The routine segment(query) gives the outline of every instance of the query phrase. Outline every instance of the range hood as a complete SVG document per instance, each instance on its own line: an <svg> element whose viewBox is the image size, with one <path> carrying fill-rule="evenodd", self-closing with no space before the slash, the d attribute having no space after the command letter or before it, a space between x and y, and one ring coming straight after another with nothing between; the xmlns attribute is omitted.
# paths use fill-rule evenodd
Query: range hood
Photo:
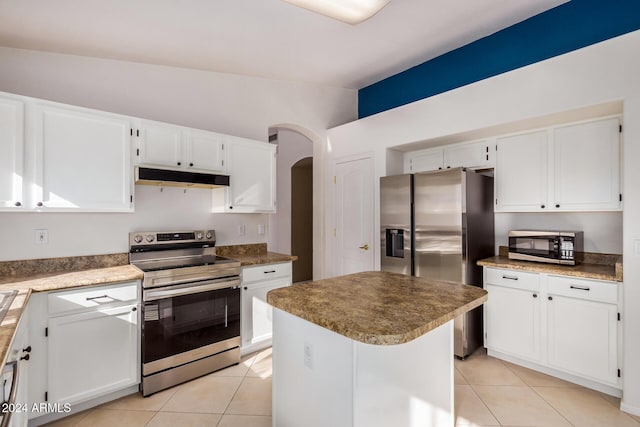
<svg viewBox="0 0 640 427"><path fill-rule="evenodd" d="M230 178L228 175L211 174L172 170L143 167L135 167L135 183L146 185L169 186L196 188L217 188L229 186Z"/></svg>

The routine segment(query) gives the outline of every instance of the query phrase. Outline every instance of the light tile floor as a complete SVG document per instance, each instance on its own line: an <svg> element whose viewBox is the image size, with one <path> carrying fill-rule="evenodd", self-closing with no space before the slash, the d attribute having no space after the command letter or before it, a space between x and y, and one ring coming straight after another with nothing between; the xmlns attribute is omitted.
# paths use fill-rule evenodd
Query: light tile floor
<svg viewBox="0 0 640 427"><path fill-rule="evenodd" d="M619 410L620 399L597 392L515 365L487 356L483 348L464 361L455 361L455 398L456 426L482 427L489 426L517 426L640 427L640 417L634 417ZM131 427L143 426L154 427L271 427L271 348L243 358L240 364L145 398L135 394L72 416L48 425L58 427L110 426Z"/></svg>

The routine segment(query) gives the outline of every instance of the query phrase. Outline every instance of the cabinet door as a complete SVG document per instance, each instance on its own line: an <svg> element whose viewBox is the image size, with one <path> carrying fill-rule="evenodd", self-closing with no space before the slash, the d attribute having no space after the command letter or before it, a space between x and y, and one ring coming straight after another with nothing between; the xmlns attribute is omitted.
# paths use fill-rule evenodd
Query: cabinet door
<svg viewBox="0 0 640 427"><path fill-rule="evenodd" d="M174 168L175 169L184 167L183 152L183 131L181 127L155 122L143 121L138 124L139 138L138 136L139 152L138 163L147 166L158 166Z"/></svg>
<svg viewBox="0 0 640 427"><path fill-rule="evenodd" d="M270 290L291 285L291 278L282 279L258 282L242 286L242 303L241 326L242 343L243 347L259 343L266 340L270 339L272 335L272 308L266 301L266 295Z"/></svg>
<svg viewBox="0 0 640 427"><path fill-rule="evenodd" d="M538 292L534 291L490 285L484 285L488 293L488 301L484 306L486 323L485 328L486 345L488 349L520 357L529 360L536 361L540 359L540 297Z"/></svg>
<svg viewBox="0 0 640 427"><path fill-rule="evenodd" d="M554 154L554 208L560 210L619 210L621 206L619 178L620 174L620 160L619 147L620 123L618 118L603 120L557 128L554 132L553 150Z"/></svg>
<svg viewBox="0 0 640 427"><path fill-rule="evenodd" d="M444 148L444 164L445 168L465 167L470 168L490 167L491 165L490 159L494 154L489 152L489 144L485 141L481 141L472 143L455 145Z"/></svg>
<svg viewBox="0 0 640 427"><path fill-rule="evenodd" d="M275 151L276 147L272 144L247 140L240 138L233 138L228 146L230 185L228 189L228 203L227 210L233 212L275 212L275 190L276 164Z"/></svg>
<svg viewBox="0 0 640 427"><path fill-rule="evenodd" d="M139 383L139 372L140 360L138 330L139 323L137 305L133 304L125 306L88 312L80 314L57 317L49 319L49 367L48 372L49 396L50 402L66 402L73 403L82 401Z"/></svg>
<svg viewBox="0 0 640 427"><path fill-rule="evenodd" d="M408 168L407 172L420 172L438 170L443 168L443 148L433 148L435 149L422 150L408 155Z"/></svg>
<svg viewBox="0 0 640 427"><path fill-rule="evenodd" d="M495 176L496 211L529 211L550 210L548 203L548 152L547 148L548 142L548 133L547 130L502 138L498 138L497 145Z"/></svg>
<svg viewBox="0 0 640 427"><path fill-rule="evenodd" d="M94 211L130 211L132 190L130 154L130 122L125 118L104 113L39 105L35 109L36 175L37 191L34 202L39 207Z"/></svg>
<svg viewBox="0 0 640 427"><path fill-rule="evenodd" d="M12 346L7 355L7 360L16 361L16 366L13 368L18 370L17 378L18 382L16 385L15 403L22 406L29 404L28 394L29 370L29 359L31 356L29 346L29 338L28 334L29 324L29 308L27 307L21 316L19 324L14 336ZM27 427L29 411L16 411L11 414L9 427ZM3 397L8 398L7 393ZM28 354L29 358L25 358Z"/></svg>
<svg viewBox="0 0 640 427"><path fill-rule="evenodd" d="M555 295L551 295L547 301L548 362L550 366L601 382L607 383L614 386L618 384L617 371L617 308L615 304L597 302Z"/></svg>
<svg viewBox="0 0 640 427"><path fill-rule="evenodd" d="M189 130L187 140L187 146L189 162L187 166L191 169L203 172L222 172L224 168L223 136L212 132L205 132Z"/></svg>
<svg viewBox="0 0 640 427"><path fill-rule="evenodd" d="M22 185L23 167L24 123L24 107L22 102L4 97L0 97L0 209L5 208L19 208L23 203Z"/></svg>

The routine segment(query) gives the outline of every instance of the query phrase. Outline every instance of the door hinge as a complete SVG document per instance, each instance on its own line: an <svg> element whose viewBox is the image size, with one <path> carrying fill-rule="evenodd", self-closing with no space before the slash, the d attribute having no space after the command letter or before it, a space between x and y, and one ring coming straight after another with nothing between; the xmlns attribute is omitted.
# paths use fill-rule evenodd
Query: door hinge
<svg viewBox="0 0 640 427"><path fill-rule="evenodd" d="M621 321L621 315L618 311L617 316L617 320L620 321Z"/></svg>
<svg viewBox="0 0 640 427"><path fill-rule="evenodd" d="M48 327L46 327L45 330L45 337L48 337Z"/></svg>
<svg viewBox="0 0 640 427"><path fill-rule="evenodd" d="M44 401L47 402L48 402L48 391L45 391L44 396Z"/></svg>
<svg viewBox="0 0 640 427"><path fill-rule="evenodd" d="M130 203L133 203L133 197L134 196L130 195Z"/></svg>
<svg viewBox="0 0 640 427"><path fill-rule="evenodd" d="M136 156L139 156L140 154L140 150L138 149L136 149Z"/></svg>
<svg viewBox="0 0 640 427"><path fill-rule="evenodd" d="M620 378L621 378L621 371L619 368L617 371L617 377Z"/></svg>
<svg viewBox="0 0 640 427"><path fill-rule="evenodd" d="M136 136L139 137L139 133L140 133L138 128L136 131Z"/></svg>
<svg viewBox="0 0 640 427"><path fill-rule="evenodd" d="M133 136L133 130L134 129L130 128L130 136Z"/></svg>
<svg viewBox="0 0 640 427"><path fill-rule="evenodd" d="M334 238L336 235L336 227L335 229L334 227L333 232Z"/></svg>
<svg viewBox="0 0 640 427"><path fill-rule="evenodd" d="M619 126L619 133L622 133L622 130L623 128L621 124Z"/></svg>
<svg viewBox="0 0 640 427"><path fill-rule="evenodd" d="M333 179L333 183L336 184L336 176L334 176Z"/></svg>
<svg viewBox="0 0 640 427"><path fill-rule="evenodd" d="M221 161L222 166L224 166L224 160Z"/></svg>
<svg viewBox="0 0 640 427"><path fill-rule="evenodd" d="M225 143L221 144L221 150L224 150L224 144Z"/></svg>
<svg viewBox="0 0 640 427"><path fill-rule="evenodd" d="M496 197L495 204L497 205L498 204L498 200Z"/></svg>
<svg viewBox="0 0 640 427"><path fill-rule="evenodd" d="M622 202L622 195L620 192L619 197L619 201Z"/></svg>

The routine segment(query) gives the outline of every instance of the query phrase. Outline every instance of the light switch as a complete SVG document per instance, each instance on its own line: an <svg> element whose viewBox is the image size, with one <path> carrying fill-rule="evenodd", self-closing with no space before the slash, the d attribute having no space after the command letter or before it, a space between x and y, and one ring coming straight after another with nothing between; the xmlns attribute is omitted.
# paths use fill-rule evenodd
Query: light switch
<svg viewBox="0 0 640 427"><path fill-rule="evenodd" d="M239 226L238 224L238 235L240 236L244 236L246 232L245 226L244 224L240 224Z"/></svg>
<svg viewBox="0 0 640 427"><path fill-rule="evenodd" d="M263 224L258 224L258 235L264 235L265 233L265 225Z"/></svg>

